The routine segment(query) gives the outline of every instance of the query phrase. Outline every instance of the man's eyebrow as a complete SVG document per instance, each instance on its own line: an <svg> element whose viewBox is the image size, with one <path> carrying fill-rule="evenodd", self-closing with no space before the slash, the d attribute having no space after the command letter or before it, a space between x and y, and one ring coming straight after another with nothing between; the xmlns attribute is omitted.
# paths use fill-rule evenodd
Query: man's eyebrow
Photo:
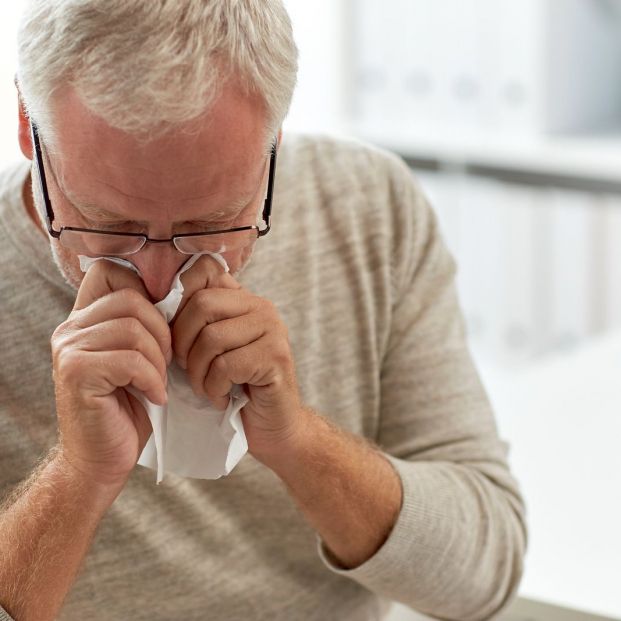
<svg viewBox="0 0 621 621"><path fill-rule="evenodd" d="M129 220L126 216L95 205L87 201L82 201L71 195L59 181L53 167L50 162L50 171L57 186L66 199L78 210L82 212L88 212L90 216L101 219L115 220L121 222L129 222L143 226L148 225L148 221ZM192 220L174 221L173 224L182 224L186 222L192 222L208 224L226 218L231 218L250 205L255 196L252 192L246 196L240 197L228 205L225 209L214 211Z"/></svg>
<svg viewBox="0 0 621 621"><path fill-rule="evenodd" d="M140 221L128 219L126 215L117 213L96 205L83 201L75 200L67 196L76 209L88 217L96 219L101 219L114 220L126 222L132 222L136 224L147 225L149 221ZM207 213L191 220L194 222L212 222L227 217L231 217L237 215L239 211L250 203L253 198L243 197L230 204L226 209L217 210ZM177 221L174 224L182 223L186 221Z"/></svg>

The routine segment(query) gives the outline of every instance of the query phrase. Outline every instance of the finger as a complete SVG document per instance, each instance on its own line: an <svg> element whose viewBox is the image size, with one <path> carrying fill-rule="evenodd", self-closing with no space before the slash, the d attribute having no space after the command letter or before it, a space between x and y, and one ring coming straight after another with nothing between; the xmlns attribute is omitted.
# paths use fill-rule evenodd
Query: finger
<svg viewBox="0 0 621 621"><path fill-rule="evenodd" d="M197 337L187 357L188 378L195 393L201 395L205 394L204 383L213 360L225 353L248 345L265 335L266 328L265 324L257 314L250 313L241 317L220 321L204 326Z"/></svg>
<svg viewBox="0 0 621 621"><path fill-rule="evenodd" d="M75 326L81 329L88 328L112 320L126 318L133 318L139 321L156 340L167 362L171 361L172 357L171 338L170 329L164 318L151 302L146 299L138 292L132 289L125 289L106 294L103 298L98 299L82 310L72 312L70 319Z"/></svg>
<svg viewBox="0 0 621 621"><path fill-rule="evenodd" d="M222 266L212 257L208 255L203 255L186 271L179 277L184 288L183 298L175 316L178 316L189 301L197 291L204 289L216 287L230 289L238 289L242 287L230 274L224 271Z"/></svg>
<svg viewBox="0 0 621 621"><path fill-rule="evenodd" d="M142 295L146 300L150 300L149 295L140 277L132 270L107 260L101 260L93 263L86 272L79 289L73 309L78 310L85 308L97 300L112 292L124 289L133 289Z"/></svg>
<svg viewBox="0 0 621 621"><path fill-rule="evenodd" d="M127 398L134 414L133 421L137 431L139 439L139 451L141 454L153 431L151 422L144 408L138 399L131 394L126 392Z"/></svg>
<svg viewBox="0 0 621 621"><path fill-rule="evenodd" d="M88 369L88 376L80 375L76 371L75 383L88 383L88 388L93 391L93 398L106 397L119 388L130 386L143 393L151 402L163 405L167 400L166 389L162 377L155 366L140 353L132 350L124 350L122 351L90 352L81 352L81 361L84 365L83 370Z"/></svg>
<svg viewBox="0 0 621 621"><path fill-rule="evenodd" d="M265 386L278 379L278 371L274 365L272 353L274 349L274 340L267 335L264 336L248 345L225 353L215 358L211 365L203 386L206 395L213 401L228 396L234 384L249 384L255 386Z"/></svg>
<svg viewBox="0 0 621 621"><path fill-rule="evenodd" d="M161 376L165 379L167 372L167 364L158 342L139 320L133 317L125 317L106 321L73 333L71 337L75 341L79 340L79 348L84 351L107 351L132 350L142 353L158 370Z"/></svg>
<svg viewBox="0 0 621 621"><path fill-rule="evenodd" d="M242 289L235 291L214 288L198 290L189 301L183 313L179 314L172 326L172 340L175 353L181 367L187 368L187 359L189 352L200 332L205 326L224 319L244 316L257 309L259 299Z"/></svg>

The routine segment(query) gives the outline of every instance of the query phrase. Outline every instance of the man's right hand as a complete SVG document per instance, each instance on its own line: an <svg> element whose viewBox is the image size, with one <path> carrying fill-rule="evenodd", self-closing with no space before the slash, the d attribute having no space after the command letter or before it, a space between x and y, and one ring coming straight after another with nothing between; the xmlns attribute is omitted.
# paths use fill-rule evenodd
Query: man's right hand
<svg viewBox="0 0 621 621"><path fill-rule="evenodd" d="M66 321L56 329L52 337L53 371L61 453L65 460L89 479L103 483L124 482L135 465L152 431L151 425L143 406L124 389L130 386L143 393L152 403L163 404L166 400L167 366L172 358L170 329L165 320L151 302L139 276L130 270L106 260L94 262L85 275L79 290L73 310Z"/></svg>

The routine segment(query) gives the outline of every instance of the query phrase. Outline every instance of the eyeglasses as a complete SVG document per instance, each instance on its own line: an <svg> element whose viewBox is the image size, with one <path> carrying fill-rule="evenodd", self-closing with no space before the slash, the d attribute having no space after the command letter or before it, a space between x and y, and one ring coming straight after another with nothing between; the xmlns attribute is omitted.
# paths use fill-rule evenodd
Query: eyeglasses
<svg viewBox="0 0 621 621"><path fill-rule="evenodd" d="M55 231L53 227L55 217L49 196L41 144L36 124L31 121L31 131L36 161L39 184L45 205L47 230L50 236L56 239L66 247L79 253L91 256L123 256L137 253L148 243L173 243L176 249L183 254L192 254L208 252L218 253L239 251L248 246L258 238L266 235L271 228L270 224L277 151L275 141L271 150L268 178L268 185L262 215L265 227L261 228L256 225L236 227L228 229L178 234L166 239L156 239L140 233L116 232L67 226Z"/></svg>

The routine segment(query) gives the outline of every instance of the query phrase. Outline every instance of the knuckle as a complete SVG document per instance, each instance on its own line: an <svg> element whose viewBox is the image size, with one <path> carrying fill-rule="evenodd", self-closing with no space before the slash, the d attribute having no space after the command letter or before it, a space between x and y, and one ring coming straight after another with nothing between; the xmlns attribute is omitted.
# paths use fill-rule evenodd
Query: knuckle
<svg viewBox="0 0 621 621"><path fill-rule="evenodd" d="M58 339L61 338L64 332L66 324L66 322L64 322L55 328L53 332L51 337L51 341L53 342Z"/></svg>
<svg viewBox="0 0 621 621"><path fill-rule="evenodd" d="M274 348L274 356L277 361L283 364L288 364L291 359L290 349L288 343L280 338Z"/></svg>
<svg viewBox="0 0 621 621"><path fill-rule="evenodd" d="M200 339L203 346L211 350L220 351L223 338L221 329L215 324L208 324L201 330Z"/></svg>
<svg viewBox="0 0 621 621"><path fill-rule="evenodd" d="M122 298L124 302L127 306L129 310L136 314L142 309L145 299L141 293L136 290L132 288L126 287L127 288L120 289L118 293Z"/></svg>
<svg viewBox="0 0 621 621"><path fill-rule="evenodd" d="M132 338L135 342L139 340L143 333L143 327L141 322L135 317L127 317L119 320L119 327L122 331L124 333Z"/></svg>
<svg viewBox="0 0 621 621"><path fill-rule="evenodd" d="M218 355L213 361L211 366L214 372L219 375L226 375L228 368L228 362L225 355Z"/></svg>
<svg viewBox="0 0 621 621"><path fill-rule="evenodd" d="M144 368L146 361L145 357L143 356L141 352L134 350L126 352L126 362L129 367L133 368L140 369Z"/></svg>
<svg viewBox="0 0 621 621"><path fill-rule="evenodd" d="M66 349L71 340L73 332L70 331L66 323L57 327L54 331L50 339L51 349L54 363L57 359Z"/></svg>
<svg viewBox="0 0 621 621"><path fill-rule="evenodd" d="M236 281L231 275L230 273L222 273L219 279L219 285L224 288L233 289L237 290L242 288L241 284Z"/></svg>
<svg viewBox="0 0 621 621"><path fill-rule="evenodd" d="M271 318L278 318L279 314L276 305L270 300L256 296L254 296L254 303L256 308L260 309L260 311L266 315Z"/></svg>
<svg viewBox="0 0 621 621"><path fill-rule="evenodd" d="M72 319L67 319L55 328L50 339L52 343L63 339L73 328L74 324Z"/></svg>
<svg viewBox="0 0 621 621"><path fill-rule="evenodd" d="M62 380L74 378L80 373L84 366L84 362L81 355L74 350L68 349L60 349L56 354L54 361L54 374L57 378Z"/></svg>
<svg viewBox="0 0 621 621"><path fill-rule="evenodd" d="M192 303L197 306L203 309L207 306L210 296L210 292L206 289L201 289L195 292L190 303Z"/></svg>
<svg viewBox="0 0 621 621"><path fill-rule="evenodd" d="M154 376L158 375L157 370L154 370L153 365L142 353L136 350L129 350L123 353L122 361L119 365L123 368L123 372L129 377L139 376L145 380L151 381Z"/></svg>
<svg viewBox="0 0 621 621"><path fill-rule="evenodd" d="M158 337L163 352L166 353L172 349L172 336L170 330L165 330L161 338Z"/></svg>
<svg viewBox="0 0 621 621"><path fill-rule="evenodd" d="M205 279L206 287L213 287L217 286L221 278L222 269L218 263L216 263L210 256L209 266L205 274Z"/></svg>

